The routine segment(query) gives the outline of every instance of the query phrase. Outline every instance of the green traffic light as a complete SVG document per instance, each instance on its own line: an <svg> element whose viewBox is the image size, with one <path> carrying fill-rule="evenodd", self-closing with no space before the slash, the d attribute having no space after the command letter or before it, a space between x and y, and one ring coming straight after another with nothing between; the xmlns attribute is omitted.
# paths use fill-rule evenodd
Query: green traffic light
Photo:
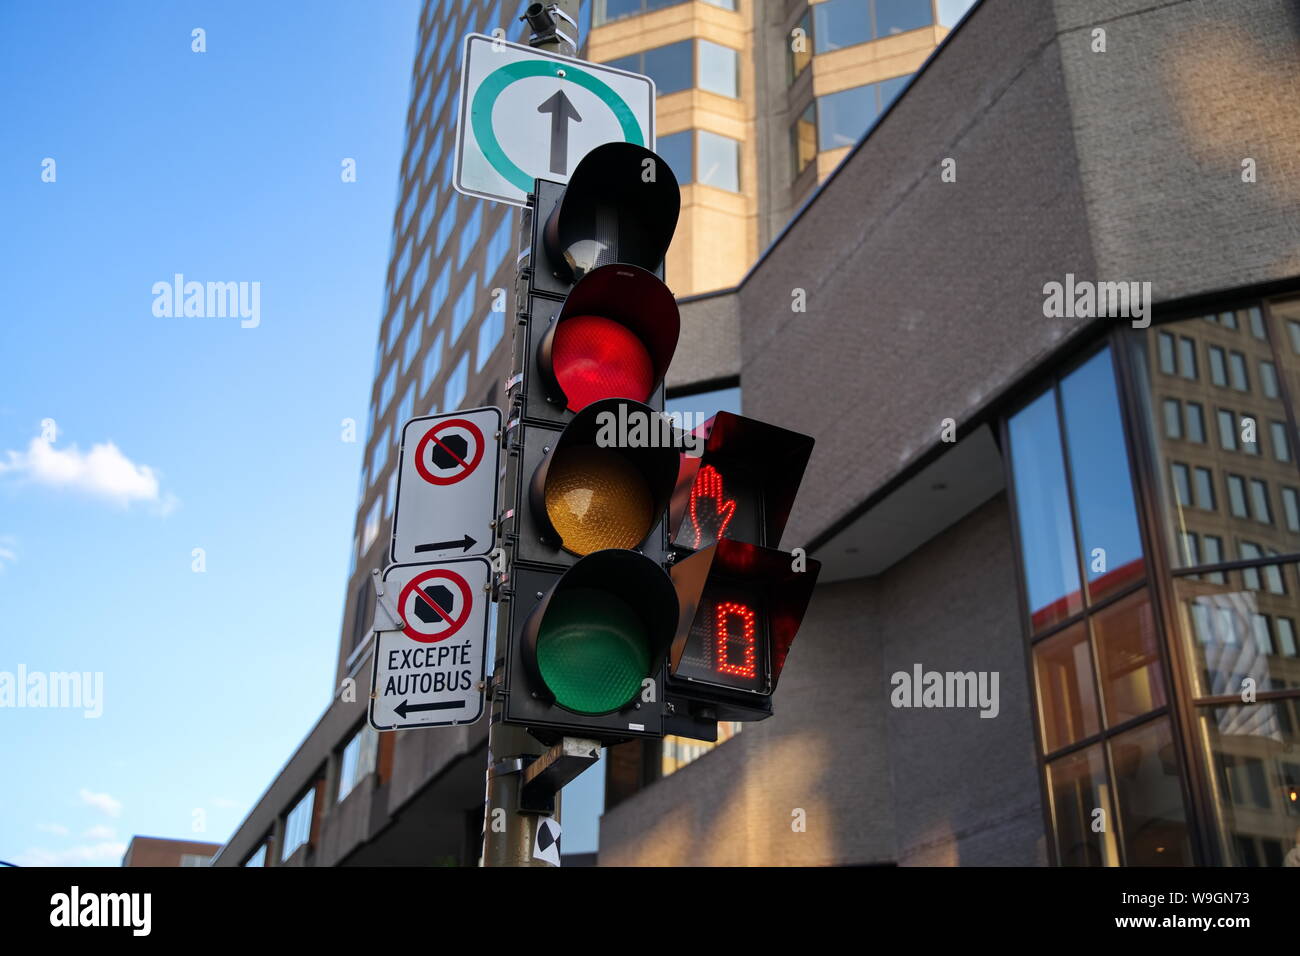
<svg viewBox="0 0 1300 956"><path fill-rule="evenodd" d="M641 619L625 601L609 592L588 588L573 588L559 591L552 598L537 636L536 651L538 667L557 704L577 713L595 715L618 710L636 697L649 673L651 658L649 636Z"/></svg>

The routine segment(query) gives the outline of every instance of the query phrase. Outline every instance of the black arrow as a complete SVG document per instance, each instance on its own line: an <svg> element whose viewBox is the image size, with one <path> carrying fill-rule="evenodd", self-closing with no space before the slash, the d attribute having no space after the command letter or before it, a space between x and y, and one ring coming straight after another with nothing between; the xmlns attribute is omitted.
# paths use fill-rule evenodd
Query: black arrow
<svg viewBox="0 0 1300 956"><path fill-rule="evenodd" d="M455 709L463 707L463 701L449 701L420 704L410 704L404 699L394 710L404 720L410 712L430 711L435 710Z"/></svg>
<svg viewBox="0 0 1300 956"><path fill-rule="evenodd" d="M560 175L567 175L568 135L569 119L581 123L582 119L562 88L537 108L539 113L550 113L552 117L551 136L550 172Z"/></svg>
<svg viewBox="0 0 1300 956"><path fill-rule="evenodd" d="M478 542L467 534L461 539L442 542L436 542L419 545L414 547L414 552L418 553L443 550L460 546L462 551L466 552Z"/></svg>

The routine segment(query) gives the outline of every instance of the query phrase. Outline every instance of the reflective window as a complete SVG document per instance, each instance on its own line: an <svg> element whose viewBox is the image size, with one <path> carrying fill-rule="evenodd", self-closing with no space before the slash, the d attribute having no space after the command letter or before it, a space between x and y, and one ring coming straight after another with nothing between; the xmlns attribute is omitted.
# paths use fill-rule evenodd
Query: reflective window
<svg viewBox="0 0 1300 956"><path fill-rule="evenodd" d="M485 256L485 274L489 276L494 275L498 269L510 259L511 245L511 238L514 222L512 214L508 211L489 241Z"/></svg>
<svg viewBox="0 0 1300 956"><path fill-rule="evenodd" d="M594 25L598 26L615 20L647 13L686 2L686 0L594 0L592 13ZM710 5L727 10L736 10L736 0L702 0Z"/></svg>
<svg viewBox="0 0 1300 956"><path fill-rule="evenodd" d="M702 39L698 41L699 72L697 85L702 89L724 96L734 98L739 96L738 54L736 50Z"/></svg>
<svg viewBox="0 0 1300 956"><path fill-rule="evenodd" d="M815 51L820 54L865 42L872 38L870 0L827 0L811 6L814 16Z"/></svg>
<svg viewBox="0 0 1300 956"><path fill-rule="evenodd" d="M1138 580L1145 572L1136 511L1129 474L1118 396L1109 350L1103 350L1063 379L1061 386L1062 405L1080 533L1090 599L1094 602Z"/></svg>
<svg viewBox="0 0 1300 956"><path fill-rule="evenodd" d="M1043 752L1050 753L1096 734L1101 728L1089 641L1086 624L1079 623L1038 643L1033 648L1034 667L1038 693Z"/></svg>
<svg viewBox="0 0 1300 956"><path fill-rule="evenodd" d="M282 862L289 859L296 850L309 842L311 835L311 827L314 807L315 787L307 791L286 817L281 857Z"/></svg>
<svg viewBox="0 0 1300 956"><path fill-rule="evenodd" d="M361 553L365 554L374 543L378 535L380 522L380 509L382 505L382 498L376 498L366 516L361 533Z"/></svg>
<svg viewBox="0 0 1300 956"><path fill-rule="evenodd" d="M396 383L397 367L395 363L390 369L388 375L386 376L380 389L378 409L381 415L386 411L389 403L395 393Z"/></svg>
<svg viewBox="0 0 1300 956"><path fill-rule="evenodd" d="M1109 739L1109 749L1115 780L1115 793L1125 864L1129 866L1153 865L1178 866L1193 864L1174 741L1168 719L1160 718Z"/></svg>
<svg viewBox="0 0 1300 956"><path fill-rule="evenodd" d="M366 723L353 735L340 754L337 797L336 802L344 800L360 781L375 769L378 746L378 734Z"/></svg>
<svg viewBox="0 0 1300 956"><path fill-rule="evenodd" d="M1164 706L1166 699L1159 648L1159 639L1146 590L1144 589L1100 610L1092 619L1106 726L1112 727Z"/></svg>
<svg viewBox="0 0 1300 956"><path fill-rule="evenodd" d="M472 203L473 209L463 224L461 230L457 263L457 268L461 268L481 234L483 203Z"/></svg>
<svg viewBox="0 0 1300 956"><path fill-rule="evenodd" d="M1232 389L1244 392L1249 392L1249 380L1246 368L1246 360L1244 354L1234 351L1229 353L1229 366L1231 377Z"/></svg>
<svg viewBox="0 0 1300 956"><path fill-rule="evenodd" d="M505 313L501 311L489 311L479 328L476 350L476 371L481 371L487 360L504 335L505 325Z"/></svg>
<svg viewBox="0 0 1300 956"><path fill-rule="evenodd" d="M1097 744L1054 760L1047 767L1048 793L1050 799L1057 860L1061 866L1120 866L1118 843L1113 827L1103 825L1113 817L1112 790L1109 786L1101 744Z"/></svg>
<svg viewBox="0 0 1300 956"><path fill-rule="evenodd" d="M426 355L421 374L421 391L428 391L441 368L444 334L440 330L433 340Z"/></svg>
<svg viewBox="0 0 1300 956"><path fill-rule="evenodd" d="M688 130L659 137L656 141L656 151L668 164L680 185L687 185L693 181L693 153L692 149L693 131Z"/></svg>
<svg viewBox="0 0 1300 956"><path fill-rule="evenodd" d="M857 142L909 82L913 76L909 74L883 81L826 94L818 98L818 118L819 148L825 150L852 145Z"/></svg>
<svg viewBox="0 0 1300 956"><path fill-rule="evenodd" d="M1159 351L1158 349L1160 371L1165 374L1172 375L1176 374L1176 365L1175 352L1176 340L1172 334L1165 332L1159 332L1158 337Z"/></svg>
<svg viewBox="0 0 1300 956"><path fill-rule="evenodd" d="M453 309L450 336L450 342L455 343L468 324L473 314L477 291L478 279L477 273L472 273L457 299Z"/></svg>
<svg viewBox="0 0 1300 956"><path fill-rule="evenodd" d="M448 379L444 391L443 409L449 410L458 408L465 397L468 384L469 356L464 352Z"/></svg>
<svg viewBox="0 0 1300 956"><path fill-rule="evenodd" d="M450 265L446 264L438 278L434 283L430 293L428 305L428 322L433 323L446 301L449 293L450 277Z"/></svg>
<svg viewBox="0 0 1300 956"><path fill-rule="evenodd" d="M1011 444L1011 458L1026 588L1033 632L1037 632L1082 610L1077 554L1071 519L1054 390L1049 390L1011 419L1008 426Z"/></svg>
<svg viewBox="0 0 1300 956"><path fill-rule="evenodd" d="M931 25L933 21L933 14L930 0L873 0L874 26L874 36L878 38L892 35Z"/></svg>
<svg viewBox="0 0 1300 956"><path fill-rule="evenodd" d="M1224 350L1218 347L1212 346L1208 349L1211 381L1215 386L1227 387L1227 370Z"/></svg>
<svg viewBox="0 0 1300 956"><path fill-rule="evenodd" d="M1200 728L1211 758L1215 805L1225 864L1240 866L1300 866L1300 708L1293 699L1204 709ZM1294 624L1286 619L1292 636Z"/></svg>
<svg viewBox="0 0 1300 956"><path fill-rule="evenodd" d="M440 254L455 226L458 198L458 194L452 193L449 198L447 206L439 220L435 246L435 250Z"/></svg>
<svg viewBox="0 0 1300 956"><path fill-rule="evenodd" d="M810 103L791 128L791 140L793 171L796 177L806 168L815 161L818 148L818 136L816 102Z"/></svg>
<svg viewBox="0 0 1300 956"><path fill-rule="evenodd" d="M1182 378L1194 380L1198 378L1198 372L1195 341L1185 336L1180 338L1178 343L1179 373Z"/></svg>
<svg viewBox="0 0 1300 956"><path fill-rule="evenodd" d="M1190 441L1203 444L1206 440L1203 407L1198 403L1188 401L1186 405L1186 439Z"/></svg>
<svg viewBox="0 0 1300 956"><path fill-rule="evenodd" d="M1181 404L1177 399L1166 399L1163 404L1164 408L1164 425L1166 437L1176 439L1183 438Z"/></svg>
<svg viewBox="0 0 1300 956"><path fill-rule="evenodd" d="M975 2L975 0L936 0L936 19L938 24L947 27L952 27L961 19Z"/></svg>
<svg viewBox="0 0 1300 956"><path fill-rule="evenodd" d="M697 163L698 180L701 184L735 192L740 191L740 143L733 139L705 130L698 130L696 135L698 152Z"/></svg>

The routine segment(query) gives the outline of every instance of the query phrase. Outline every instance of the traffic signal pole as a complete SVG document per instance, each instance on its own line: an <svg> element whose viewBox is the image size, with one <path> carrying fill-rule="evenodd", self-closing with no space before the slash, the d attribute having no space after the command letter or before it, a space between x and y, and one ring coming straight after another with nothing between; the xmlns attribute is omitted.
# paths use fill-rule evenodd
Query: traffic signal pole
<svg viewBox="0 0 1300 956"><path fill-rule="evenodd" d="M482 866L547 866L546 862L535 858L533 852L541 822L549 817L559 822L563 776L553 776L558 765L561 774L576 775L600 754L597 742L590 762L583 759L583 743L566 739L548 751L523 728L502 723L503 701L493 693L488 742L488 759ZM531 3L524 13L533 35L530 45L548 52L571 56L577 55L580 0L551 0L551 3ZM555 786L552 814L523 811L526 771L533 786ZM525 353L525 330L519 321L513 322L513 365L521 369ZM496 655L498 663L509 639L510 613L498 613ZM509 454L503 479L505 490L516 489L520 464L518 452ZM524 214L521 231L525 244L530 242L531 209ZM501 602L509 601L515 582L507 581L500 594ZM516 281L517 296L527 296L527 287ZM513 494L502 494L499 500L512 503ZM553 10L565 16L554 16Z"/></svg>

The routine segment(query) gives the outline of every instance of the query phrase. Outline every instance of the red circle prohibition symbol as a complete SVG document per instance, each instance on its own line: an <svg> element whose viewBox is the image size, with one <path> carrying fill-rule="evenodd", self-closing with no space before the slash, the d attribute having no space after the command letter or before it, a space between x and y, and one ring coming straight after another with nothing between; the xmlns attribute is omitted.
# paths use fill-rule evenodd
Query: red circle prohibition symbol
<svg viewBox="0 0 1300 956"><path fill-rule="evenodd" d="M440 422L428 431L421 439L415 451L415 467L422 478L433 485L449 485L460 481L469 476L483 458L485 447L483 436L479 428L471 421L463 419L453 419ZM436 437L441 432L455 426L461 427L468 431L475 441L476 451L467 461L460 458ZM425 454L431 442L436 444L459 462L460 468L449 476L444 477L433 474L425 465Z"/></svg>
<svg viewBox="0 0 1300 956"><path fill-rule="evenodd" d="M441 569L434 569L420 574L410 580L399 593L398 610L406 626L402 632L410 638L421 643L435 643L443 641L457 632L467 622L473 607L473 598L471 588L464 578L454 572ZM433 579L443 579L454 585L461 593L463 609L459 617L454 620L422 591L419 586ZM442 634L431 635L415 630L406 617L407 600L413 592L448 625Z"/></svg>

